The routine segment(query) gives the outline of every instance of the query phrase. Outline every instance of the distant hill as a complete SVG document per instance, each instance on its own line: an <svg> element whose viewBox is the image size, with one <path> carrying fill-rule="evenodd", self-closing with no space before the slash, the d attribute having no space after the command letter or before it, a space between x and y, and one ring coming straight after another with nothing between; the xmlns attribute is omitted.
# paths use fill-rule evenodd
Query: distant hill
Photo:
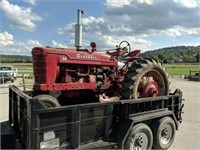
<svg viewBox="0 0 200 150"><path fill-rule="evenodd" d="M180 60L188 62L188 61L192 62L191 61L195 62L198 61L200 52L200 46L176 46L174 47L168 47L155 50L153 50L142 53L142 57L151 57L162 60L175 60L179 61Z"/></svg>
<svg viewBox="0 0 200 150"><path fill-rule="evenodd" d="M150 57L164 61L165 60L171 60L189 62L199 62L200 46L177 46L173 47L168 47L155 50L145 51L147 52L142 53L142 57ZM32 62L32 56L13 55L0 55L0 63L28 63Z"/></svg>
<svg viewBox="0 0 200 150"><path fill-rule="evenodd" d="M0 63L31 63L32 61L32 56L17 55L0 55Z"/></svg>

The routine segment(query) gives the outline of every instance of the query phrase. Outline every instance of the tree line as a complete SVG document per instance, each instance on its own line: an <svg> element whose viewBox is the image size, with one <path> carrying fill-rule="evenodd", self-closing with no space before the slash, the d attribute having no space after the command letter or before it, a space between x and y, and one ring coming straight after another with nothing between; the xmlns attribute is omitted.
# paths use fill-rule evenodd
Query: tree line
<svg viewBox="0 0 200 150"><path fill-rule="evenodd" d="M156 59L158 59L162 61L172 61L172 60L176 62L199 62L200 52L200 46L174 46L176 47L171 47L163 48L155 50L144 52L142 55L142 57L152 57Z"/></svg>
<svg viewBox="0 0 200 150"><path fill-rule="evenodd" d="M0 62L3 63L32 63L32 57L31 56L17 55L0 55Z"/></svg>
<svg viewBox="0 0 200 150"><path fill-rule="evenodd" d="M176 46L174 47L168 47L155 50L150 50L143 53L142 52L142 57L147 58L153 58L158 59L162 61L166 61L185 62L200 62L200 46ZM16 55L0 55L0 62L3 63L31 63L32 61L32 56Z"/></svg>

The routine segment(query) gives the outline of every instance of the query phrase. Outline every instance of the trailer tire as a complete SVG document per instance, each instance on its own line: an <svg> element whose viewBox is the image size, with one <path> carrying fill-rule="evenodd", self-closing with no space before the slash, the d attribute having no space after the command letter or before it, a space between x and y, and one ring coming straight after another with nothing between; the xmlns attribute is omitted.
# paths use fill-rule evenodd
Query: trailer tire
<svg viewBox="0 0 200 150"><path fill-rule="evenodd" d="M167 149L171 146L173 142L175 137L175 133L176 129L174 121L171 117L165 117L158 120L155 120L151 125L152 133L153 131L153 148L158 149Z"/></svg>
<svg viewBox="0 0 200 150"><path fill-rule="evenodd" d="M45 105L45 106L50 107L60 107L61 106L58 101L57 99L52 96L44 94L40 94L42 95L38 95L34 97L33 98L37 99Z"/></svg>
<svg viewBox="0 0 200 150"><path fill-rule="evenodd" d="M142 123L135 125L131 130L131 131L126 141L125 142L125 149L137 149L139 148L141 150L151 149L153 144L153 135L151 130L146 124Z"/></svg>

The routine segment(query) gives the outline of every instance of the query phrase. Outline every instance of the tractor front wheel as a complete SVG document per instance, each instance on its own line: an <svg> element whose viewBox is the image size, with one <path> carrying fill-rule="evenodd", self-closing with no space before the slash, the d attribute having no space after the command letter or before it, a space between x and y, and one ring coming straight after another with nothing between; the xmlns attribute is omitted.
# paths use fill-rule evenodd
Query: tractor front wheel
<svg viewBox="0 0 200 150"><path fill-rule="evenodd" d="M49 107L60 107L61 106L58 101L57 99L52 96L46 94L43 94L35 96L33 98L37 99L46 106Z"/></svg>

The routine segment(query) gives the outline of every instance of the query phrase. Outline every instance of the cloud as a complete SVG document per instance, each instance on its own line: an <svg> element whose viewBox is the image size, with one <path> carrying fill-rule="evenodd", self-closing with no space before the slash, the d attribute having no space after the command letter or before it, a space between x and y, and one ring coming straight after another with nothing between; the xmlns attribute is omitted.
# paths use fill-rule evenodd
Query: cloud
<svg viewBox="0 0 200 150"><path fill-rule="evenodd" d="M17 41L15 41L13 35L5 31L6 32L0 33L0 53L2 54L6 54L11 55L9 54L22 55L31 55L31 51L33 47L42 46L42 45L39 41L31 39L29 39L25 42Z"/></svg>
<svg viewBox="0 0 200 150"><path fill-rule="evenodd" d="M29 50L29 51L34 47L39 47L37 46L41 47L42 45L39 41L31 39L29 39L29 41L28 39L26 43L24 43L25 49Z"/></svg>
<svg viewBox="0 0 200 150"><path fill-rule="evenodd" d="M83 30L83 40L82 44L84 48L85 47L89 48L90 42L94 41L97 42L97 48L103 49L107 49L114 48L123 40L127 40L128 41L132 44L134 44L132 48L134 48L140 49L138 48L146 49L152 44L154 43L150 41L145 39L144 40L145 35L141 35L135 36L131 35L132 31L130 28L126 28L126 25L123 25L115 26L115 24L105 22L104 18L100 17L94 18L96 17L88 16L90 17L82 18ZM74 40L71 40L72 39L74 39L75 35L74 36L75 26L76 23L72 22L65 27L63 28L59 28L57 31L58 34L64 35L68 35L70 39L68 44L69 47L74 47Z"/></svg>
<svg viewBox="0 0 200 150"><path fill-rule="evenodd" d="M174 2L181 5L185 7L192 8L194 8L198 6L198 4L197 0L174 0Z"/></svg>
<svg viewBox="0 0 200 150"><path fill-rule="evenodd" d="M99 32L97 31L101 30L100 24L102 27L104 24L104 19L101 17L96 18L92 16L88 16L90 17L82 18L82 25L84 26L83 31L84 32L93 32L91 31ZM71 34L73 36L75 31L75 27L76 23L74 22L67 24L66 27L62 28L58 28L56 32L61 35L67 34Z"/></svg>
<svg viewBox="0 0 200 150"><path fill-rule="evenodd" d="M75 23L73 22L74 23L67 24L67 26L63 28L59 28L56 30L57 34L63 35L67 33L71 33L72 31L75 32Z"/></svg>
<svg viewBox="0 0 200 150"><path fill-rule="evenodd" d="M0 45L5 46L14 44L13 39L13 35L12 35L7 32L2 32L4 33L0 33Z"/></svg>
<svg viewBox="0 0 200 150"><path fill-rule="evenodd" d="M62 44L57 42L54 40L52 40L51 43L52 46L55 47L63 48L67 48L67 45Z"/></svg>
<svg viewBox="0 0 200 150"><path fill-rule="evenodd" d="M31 8L24 8L17 6L19 5L14 5L10 3L6 0L2 0L0 3L0 7L3 11L5 15L10 21L12 25L13 26L19 29L26 31L34 31L36 28L36 23L35 25L34 21L42 21L42 18L36 14L32 12Z"/></svg>
<svg viewBox="0 0 200 150"><path fill-rule="evenodd" d="M151 36L160 36L171 37L174 39L182 36L186 37L200 37L200 29L199 14L200 6L197 0L164 0L160 1L154 0L120 0L122 1L114 0L107 0L104 4L105 11L103 16L99 17L90 16L82 18L83 30L83 39L86 41L96 41L98 46L102 48L109 48L113 47L121 41L126 40L131 43L132 47L147 50L151 49L151 46L155 47L156 44L160 46L160 43L156 43L156 41L151 40ZM67 35L69 39L74 39L74 27L76 23L72 22L64 27L61 27L57 30L59 34L63 34Z"/></svg>
<svg viewBox="0 0 200 150"><path fill-rule="evenodd" d="M182 35L181 30L180 28L170 28L172 29L167 29L164 33L170 36L176 36L177 37Z"/></svg>
<svg viewBox="0 0 200 150"><path fill-rule="evenodd" d="M147 47L149 47L154 44L152 41L144 39L144 37L142 37L136 36L138 37L130 36L111 36L105 35L107 36L103 36L99 39L100 41L100 43L97 43L97 46L100 47L104 47L104 49L107 49L114 48L118 45L119 47L120 42L123 40L125 40L129 42L131 46L131 50L138 49L144 50L149 48Z"/></svg>
<svg viewBox="0 0 200 150"><path fill-rule="evenodd" d="M105 18L106 22L110 21L110 22L115 24L115 26L119 26L122 24L126 24L127 28L128 28L132 29L132 33L137 34L149 34L153 33L150 31L160 31L173 28L173 27L180 26L188 29L192 28L196 28L200 26L199 20L196 18L199 18L198 9L200 9L200 5L196 5L196 7L187 7L190 5L183 5L183 1L177 0L176 1L171 0L155 1L151 1L151 6L146 3L141 3L142 0L139 1L133 0L131 2L130 0L130 5L124 5L123 7L117 8L111 8L109 4L105 5L106 9L105 14ZM191 5L197 1L195 1L191 0L186 2L191 2Z"/></svg>
<svg viewBox="0 0 200 150"><path fill-rule="evenodd" d="M184 30L186 33L187 34L191 36L198 37L200 37L200 28L192 28L189 30Z"/></svg>
<svg viewBox="0 0 200 150"><path fill-rule="evenodd" d="M104 19L101 17L96 18L92 16L88 16L90 17L84 18L82 19L82 23L83 25L87 25L95 23L95 24L104 23Z"/></svg>
<svg viewBox="0 0 200 150"><path fill-rule="evenodd" d="M110 7L118 7L116 8L123 7L125 5L129 5L131 1L132 0L106 0L105 6L106 5L108 5Z"/></svg>
<svg viewBox="0 0 200 150"><path fill-rule="evenodd" d="M36 1L38 0L24 0L24 2L34 5L36 5Z"/></svg>
<svg viewBox="0 0 200 150"><path fill-rule="evenodd" d="M153 4L153 1L155 0L137 0L138 3L141 3L149 5Z"/></svg>
<svg viewBox="0 0 200 150"><path fill-rule="evenodd" d="M164 34L175 37L179 37L184 34L185 35L191 36L194 37L200 37L200 28L190 28L190 29L178 26L177 27L166 29L168 30L163 31Z"/></svg>

